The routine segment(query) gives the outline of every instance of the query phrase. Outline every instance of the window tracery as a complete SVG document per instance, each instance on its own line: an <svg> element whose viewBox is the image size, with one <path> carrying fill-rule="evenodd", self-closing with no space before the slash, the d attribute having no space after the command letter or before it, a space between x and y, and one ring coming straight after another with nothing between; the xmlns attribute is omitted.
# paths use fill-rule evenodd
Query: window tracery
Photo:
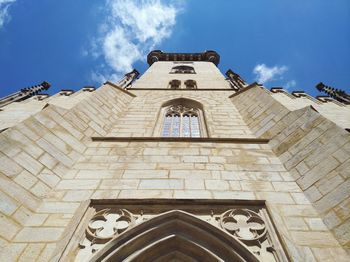
<svg viewBox="0 0 350 262"><path fill-rule="evenodd" d="M270 216L263 201L251 201L244 204L234 200L225 202L207 200L199 202L190 201L180 202L176 200L145 200L134 202L125 200L96 202L84 213L83 224L75 233L78 237L71 238L61 257L66 258L71 254L72 261L121 261L120 257L126 260L159 261L169 261L168 257L173 257L174 252L178 254L177 258L189 257L191 262L200 258L211 261L289 261Z"/></svg>
<svg viewBox="0 0 350 262"><path fill-rule="evenodd" d="M172 105L168 107L165 113L165 118L164 120L162 136L165 137L201 137L199 118L200 113L199 109L193 107L189 107L179 104L177 105Z"/></svg>

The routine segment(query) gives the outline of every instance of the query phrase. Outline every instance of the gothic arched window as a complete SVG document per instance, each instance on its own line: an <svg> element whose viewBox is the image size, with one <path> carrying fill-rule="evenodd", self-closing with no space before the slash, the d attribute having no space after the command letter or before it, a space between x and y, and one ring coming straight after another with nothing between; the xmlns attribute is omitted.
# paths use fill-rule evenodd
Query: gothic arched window
<svg viewBox="0 0 350 262"><path fill-rule="evenodd" d="M173 67L170 73L177 74L195 74L195 71L193 67L192 66L188 66L182 65L181 66L177 66Z"/></svg>
<svg viewBox="0 0 350 262"><path fill-rule="evenodd" d="M165 114L165 118L163 124L162 137L201 137L200 122L200 115L201 113L199 109L194 107L190 107L180 104L175 104L177 105L172 105L166 108Z"/></svg>

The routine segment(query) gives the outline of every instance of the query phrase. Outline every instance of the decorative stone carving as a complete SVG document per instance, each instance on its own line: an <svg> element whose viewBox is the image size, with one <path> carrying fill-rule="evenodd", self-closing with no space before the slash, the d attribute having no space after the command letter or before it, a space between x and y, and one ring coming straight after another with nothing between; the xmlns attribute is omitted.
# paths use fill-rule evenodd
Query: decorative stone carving
<svg viewBox="0 0 350 262"><path fill-rule="evenodd" d="M253 241L258 240L264 237L266 233L265 223L261 217L253 211L246 209L231 209L222 214L220 220L220 226L231 234L236 237L242 241Z"/></svg>
<svg viewBox="0 0 350 262"><path fill-rule="evenodd" d="M219 254L217 249L211 249L212 245L217 245L226 241L231 241L232 254L242 254L242 259L236 261L288 261L271 222L265 207L250 205L220 205L216 206L212 204L188 205L172 204L161 206L145 206L141 204L131 206L129 202L125 205L104 205L90 208L83 227L85 228L78 247L74 253L75 261L115 261L111 258L130 251L125 251L125 241L132 241L145 243L135 251L139 256L142 252L153 254L159 251L148 251L151 246L164 245L162 251L177 252L175 245L184 246L189 241L200 246L205 242L206 244L202 247L215 257ZM114 252L111 257L104 255L112 250ZM109 257L108 259L99 260L103 257ZM206 232L202 237L200 232ZM148 239L146 244L142 239ZM166 244L170 239L174 241ZM188 248L181 250L187 252ZM201 252L198 248L197 255ZM216 232L212 236L210 232ZM128 252L127 257L132 255ZM167 245L173 249L169 250Z"/></svg>
<svg viewBox="0 0 350 262"><path fill-rule="evenodd" d="M135 220L133 214L125 209L121 209L111 212L111 209L103 209L95 214L91 219L86 230L86 237L79 245L82 251L78 253L76 261L81 261L90 256L111 240L129 228L135 226Z"/></svg>

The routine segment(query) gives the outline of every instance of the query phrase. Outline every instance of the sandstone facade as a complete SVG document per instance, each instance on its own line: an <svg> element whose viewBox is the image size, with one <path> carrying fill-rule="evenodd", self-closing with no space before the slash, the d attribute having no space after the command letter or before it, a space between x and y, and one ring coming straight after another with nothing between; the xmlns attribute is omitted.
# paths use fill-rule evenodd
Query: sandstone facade
<svg viewBox="0 0 350 262"><path fill-rule="evenodd" d="M197 74L170 74L171 68L181 62L160 61L152 64L149 70L127 90L108 82L96 90L80 91L67 96L57 95L39 101L34 98L6 106L0 114L1 129L0 138L0 233L1 261L58 261L62 256L63 250L70 242L79 223L80 214L90 200L147 199L240 200L265 201L287 255L294 261L349 261L350 239L350 133L344 129L350 128L350 107L334 102L323 102L305 97L298 98L282 92L274 93L255 83L235 92L214 64L206 61L191 62ZM185 99L199 103L203 106L203 120L207 134L200 139L182 138L172 139L160 137L164 118L162 107L165 103L177 99ZM197 89L171 89L168 84L172 79L197 81Z"/></svg>

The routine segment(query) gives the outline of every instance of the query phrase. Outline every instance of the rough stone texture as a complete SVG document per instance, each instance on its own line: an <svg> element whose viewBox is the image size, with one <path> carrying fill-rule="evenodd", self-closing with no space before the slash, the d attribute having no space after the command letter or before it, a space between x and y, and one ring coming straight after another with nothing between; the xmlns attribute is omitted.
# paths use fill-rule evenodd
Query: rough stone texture
<svg viewBox="0 0 350 262"><path fill-rule="evenodd" d="M258 86L254 86L229 98L234 92L214 65L206 62L194 63L197 75L170 75L171 62L157 62L127 92L109 83L93 92L77 92L70 96L57 95L41 101L30 99L11 107L5 107L0 116L4 130L0 135L0 232L1 258L26 261L49 261L56 247L64 238L64 230L75 230L70 225L81 204L90 199L142 198L189 199L232 199L265 200L290 256L296 261L322 261L337 256L337 260L345 261L349 259L344 250L350 248L349 224L350 212L349 186L350 168L350 135L337 123L308 107L291 108L277 101L270 92ZM176 141L134 141L133 137L154 138L160 136L162 117L161 107L165 102L177 98L186 98L202 103L207 130L207 136L211 138L264 138L271 139L269 144L250 142ZM175 78L182 80L193 79L197 81L198 90L168 90L167 82ZM90 137L101 137L116 136L120 141L92 141ZM146 88L162 88L165 90L151 90Z"/></svg>
<svg viewBox="0 0 350 262"><path fill-rule="evenodd" d="M257 136L272 139L270 144L273 151L292 175L297 183L319 213L324 222L343 246L349 250L350 246L350 237L345 232L349 231L349 216L339 216L340 204L349 201L350 193L349 175L350 171L350 152L349 148L350 134L342 128L349 127L350 114L346 106L333 103L324 105L307 98L297 99L281 93L272 95L267 91L258 86L254 87L231 98L245 121ZM274 183L274 187L279 190L285 189L290 192L299 189L291 185ZM318 113L314 108L320 111Z"/></svg>

